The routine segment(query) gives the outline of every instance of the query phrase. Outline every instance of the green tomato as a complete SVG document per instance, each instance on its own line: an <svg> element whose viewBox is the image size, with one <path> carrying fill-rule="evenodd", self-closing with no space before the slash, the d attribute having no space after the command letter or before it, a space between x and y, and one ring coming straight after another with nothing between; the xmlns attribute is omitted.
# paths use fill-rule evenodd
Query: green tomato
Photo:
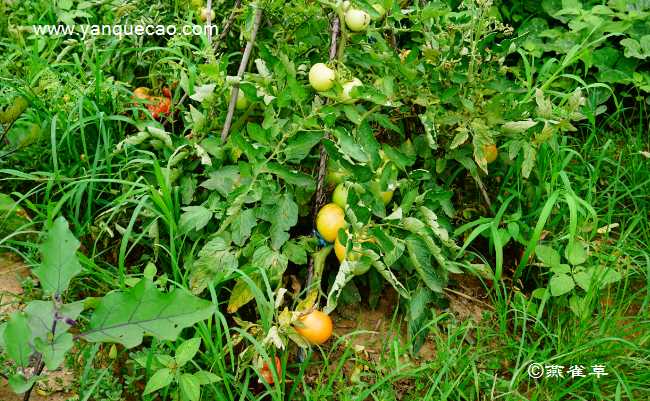
<svg viewBox="0 0 650 401"><path fill-rule="evenodd" d="M346 24L350 30L354 32L358 32L365 31L369 24L371 19L369 15L364 11L357 9L347 9L345 16L345 20Z"/></svg>
<svg viewBox="0 0 650 401"><path fill-rule="evenodd" d="M345 182L340 182L336 187L333 193L332 197L332 201L336 204L344 210L347 204L348 191L348 187Z"/></svg>
<svg viewBox="0 0 650 401"><path fill-rule="evenodd" d="M381 191L381 187L379 181L375 180L370 184L371 190L375 195L380 197L384 206L388 205L392 199L394 194L394 190L392 189L392 185L389 185L388 191Z"/></svg>
<svg viewBox="0 0 650 401"><path fill-rule="evenodd" d="M327 171L326 182L330 185L337 185L343 182L345 178L349 175L349 173L336 164L330 163Z"/></svg>
<svg viewBox="0 0 650 401"><path fill-rule="evenodd" d="M215 11L213 9L208 12L208 8L202 7L200 11L200 20L204 22L208 21L208 16L210 16L210 21L213 22L215 21L216 15Z"/></svg>
<svg viewBox="0 0 650 401"><path fill-rule="evenodd" d="M236 103L236 109L239 110L243 110L247 108L249 104L248 100L246 97L244 92L240 89L239 88ZM232 94L232 89L231 92Z"/></svg>
<svg viewBox="0 0 650 401"><path fill-rule="evenodd" d="M359 79L355 78L352 80L347 82L342 85L342 93L341 98L343 102L347 104L351 104L355 103L358 99L352 98L351 93L354 88L358 86L363 86L362 82Z"/></svg>
<svg viewBox="0 0 650 401"><path fill-rule="evenodd" d="M326 65L322 63L317 63L312 66L309 72L309 80L310 84L316 91L321 92L329 90L333 87L336 75L334 70L331 69Z"/></svg>

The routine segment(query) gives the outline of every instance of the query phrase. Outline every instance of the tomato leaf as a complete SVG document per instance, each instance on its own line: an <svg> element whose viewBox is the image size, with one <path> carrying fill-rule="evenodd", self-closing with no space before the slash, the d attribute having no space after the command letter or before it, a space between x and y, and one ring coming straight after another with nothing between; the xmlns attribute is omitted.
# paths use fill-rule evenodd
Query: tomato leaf
<svg viewBox="0 0 650 401"><path fill-rule="evenodd" d="M246 240L250 237L252 229L256 224L256 219L255 214L253 209L248 209L241 212L234 220L231 226L232 239L235 244L239 246L243 246Z"/></svg>
<svg viewBox="0 0 650 401"><path fill-rule="evenodd" d="M198 231L205 227L209 222L213 215L211 211L202 206L188 206L181 209L185 212L180 216L179 228L182 233L187 233L193 230Z"/></svg>
<svg viewBox="0 0 650 401"><path fill-rule="evenodd" d="M222 237L217 237L207 242L198 254L199 258L190 265L190 286L192 293L198 294L207 288L208 284L217 281L220 276L224 276L228 274L238 267L238 260L236 255Z"/></svg>

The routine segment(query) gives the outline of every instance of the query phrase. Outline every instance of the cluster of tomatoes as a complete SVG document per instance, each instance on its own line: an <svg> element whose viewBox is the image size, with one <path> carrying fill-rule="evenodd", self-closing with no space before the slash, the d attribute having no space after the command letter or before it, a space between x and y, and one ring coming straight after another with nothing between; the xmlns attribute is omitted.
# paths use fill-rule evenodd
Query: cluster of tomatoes
<svg viewBox="0 0 650 401"><path fill-rule="evenodd" d="M147 109L151 112L153 118L156 119L168 116L171 112L171 92L169 88L165 87L162 90L162 96L157 96L151 95L151 90L146 87L138 87L133 92L133 97L136 104L143 103Z"/></svg>
<svg viewBox="0 0 650 401"><path fill-rule="evenodd" d="M336 72L323 63L316 63L311 68L308 75L310 84L317 92L324 92L332 89L336 80ZM344 19L347 27L354 32L360 32L364 31L368 28L371 18L369 14L362 10L356 9L351 7L348 1L345 1L342 6L345 13ZM341 83L342 90L340 94L341 102L350 104L356 101L352 96L352 89L363 84L357 77ZM379 13L379 18L383 18L385 11L382 5L376 4L372 7Z"/></svg>

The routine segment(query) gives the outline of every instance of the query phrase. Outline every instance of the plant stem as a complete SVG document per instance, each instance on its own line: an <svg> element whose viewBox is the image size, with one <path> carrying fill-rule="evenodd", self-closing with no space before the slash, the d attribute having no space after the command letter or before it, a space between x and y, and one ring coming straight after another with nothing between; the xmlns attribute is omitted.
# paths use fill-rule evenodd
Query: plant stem
<svg viewBox="0 0 650 401"><path fill-rule="evenodd" d="M328 159L328 155L326 150L322 143L320 145L320 153L317 186L314 205L312 211L312 222L313 226L317 225L315 220L318 210L323 206L325 199L324 182L326 175ZM342 24L341 13L337 11L338 15L334 17L331 26L331 41L329 53L329 61L331 62L338 54L339 58L342 51L340 45L344 43L343 39L339 44L338 51L337 50L337 40ZM312 256L310 256L308 264L306 287L310 288L313 276L314 261ZM329 138L329 134L326 134L325 138Z"/></svg>
<svg viewBox="0 0 650 401"><path fill-rule="evenodd" d="M212 42L211 18L212 8L212 0L207 0L206 8L207 10L206 24L207 26L207 36L208 44Z"/></svg>
<svg viewBox="0 0 650 401"><path fill-rule="evenodd" d="M241 0L236 0L233 6L233 8L228 18L228 19L224 25L223 30L219 36L218 40L214 43L213 48L216 52L221 42L225 39L232 26L238 9L241 3Z"/></svg>
<svg viewBox="0 0 650 401"><path fill-rule="evenodd" d="M242 78L247 66L261 21L262 17L262 9L258 4L256 11L250 39L248 42L244 51L237 75L240 80ZM234 113L239 90L239 80L233 84L231 97L225 123L221 135L222 142L225 142L229 133Z"/></svg>

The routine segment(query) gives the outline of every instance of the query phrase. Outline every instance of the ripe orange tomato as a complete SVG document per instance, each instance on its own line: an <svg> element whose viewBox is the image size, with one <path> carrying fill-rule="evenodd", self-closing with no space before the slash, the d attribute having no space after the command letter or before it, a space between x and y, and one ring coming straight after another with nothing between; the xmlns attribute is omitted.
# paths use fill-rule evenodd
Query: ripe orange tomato
<svg viewBox="0 0 650 401"><path fill-rule="evenodd" d="M149 94L149 88L145 87L137 87L133 92L133 98L136 99L140 99L145 100L149 99L150 95Z"/></svg>
<svg viewBox="0 0 650 401"><path fill-rule="evenodd" d="M334 242L337 237L339 229L344 228L346 224L345 221L345 215L342 208L334 203L329 203L321 208L318 213L316 220L316 227L321 236L328 242Z"/></svg>
<svg viewBox="0 0 650 401"><path fill-rule="evenodd" d="M333 330L333 324L331 318L323 312L316 310L304 316L299 319L300 327L296 326L295 329L297 333L307 340L310 344L319 345L324 343L331 337Z"/></svg>
<svg viewBox="0 0 650 401"><path fill-rule="evenodd" d="M354 261L358 260L360 256L361 256L359 252L360 248L359 246L353 246L352 250L348 253L345 245L340 242L337 235L337 237L334 244L334 248L335 254L340 263L341 263L346 259L350 261ZM350 238L347 240L351 240Z"/></svg>
<svg viewBox="0 0 650 401"><path fill-rule="evenodd" d="M274 379L273 374L270 369L268 362L264 362L262 369L260 371L260 375L263 380L269 384L274 385ZM275 355L274 359L275 365L275 371L279 379L281 376L282 366L279 357Z"/></svg>

